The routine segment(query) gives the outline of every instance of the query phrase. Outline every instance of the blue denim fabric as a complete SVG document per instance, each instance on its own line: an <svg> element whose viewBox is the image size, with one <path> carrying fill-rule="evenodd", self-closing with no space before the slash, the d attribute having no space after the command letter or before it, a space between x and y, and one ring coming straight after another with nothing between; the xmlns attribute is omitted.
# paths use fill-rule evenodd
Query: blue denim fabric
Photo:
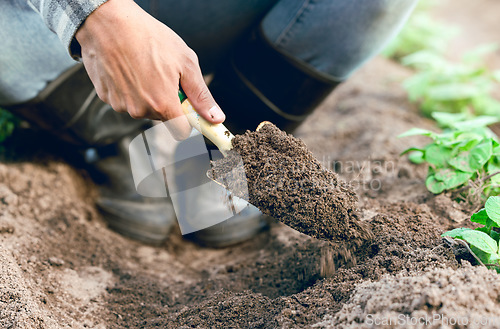
<svg viewBox="0 0 500 329"><path fill-rule="evenodd" d="M392 36L396 34L418 0L202 0L165 1L157 0L138 0L137 3L174 30L197 52L204 73L210 73L215 64L244 33L261 22L264 34L277 50L302 63L313 72L335 81L343 80L379 51ZM74 63L56 36L45 27L41 18L22 0L1 0L0 5L0 78L0 105L20 103L34 97L52 80Z"/></svg>
<svg viewBox="0 0 500 329"><path fill-rule="evenodd" d="M56 35L47 28L39 15L27 5L27 1L17 0L0 0L0 105L9 105L19 103L35 97L47 84L75 63L68 54Z"/></svg>
<svg viewBox="0 0 500 329"><path fill-rule="evenodd" d="M304 64L312 70L330 79L338 81L344 80L365 62L381 51L388 41L392 39L402 26L419 0L282 0L267 14L262 23L262 29L269 42L281 52Z"/></svg>
<svg viewBox="0 0 500 329"><path fill-rule="evenodd" d="M184 0L180 1L164 0L135 0L138 4L181 36L184 40L198 55L203 72L207 74L212 72L217 61L224 57L232 45L253 26L257 25L278 0Z"/></svg>

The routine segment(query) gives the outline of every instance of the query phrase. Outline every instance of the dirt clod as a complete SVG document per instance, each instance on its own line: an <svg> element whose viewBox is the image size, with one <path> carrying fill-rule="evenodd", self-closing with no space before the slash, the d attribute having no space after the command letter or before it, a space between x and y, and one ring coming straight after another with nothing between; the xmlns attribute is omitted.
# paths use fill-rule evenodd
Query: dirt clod
<svg viewBox="0 0 500 329"><path fill-rule="evenodd" d="M56 257L50 257L48 260L49 264L53 266L61 266L65 264L64 260L61 259Z"/></svg>

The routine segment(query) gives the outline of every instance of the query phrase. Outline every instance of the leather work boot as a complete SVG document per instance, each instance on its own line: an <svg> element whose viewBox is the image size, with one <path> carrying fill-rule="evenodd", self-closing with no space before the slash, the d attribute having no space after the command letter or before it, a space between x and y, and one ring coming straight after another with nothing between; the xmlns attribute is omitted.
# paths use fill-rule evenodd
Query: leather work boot
<svg viewBox="0 0 500 329"><path fill-rule="evenodd" d="M117 142L105 148L96 148L93 156L97 155L97 160L89 161L95 176L95 181L100 190L100 195L96 202L99 209L107 222L109 227L119 233L137 240L151 244L159 244L166 240L172 227L177 223L171 200L164 198L157 198L145 197L138 194L131 173L129 151L129 145L132 139L137 134L131 134L122 138Z"/></svg>
<svg viewBox="0 0 500 329"><path fill-rule="evenodd" d="M139 134L152 123L148 120L134 120L127 114L115 112L110 106L100 100L82 64L77 64L53 81L34 99L26 103L8 107L8 110L31 123L51 133L60 139L73 144L85 153L90 173L96 180L100 193L96 203L109 227L124 235L152 244L158 244L164 241L175 223L175 215L170 201L165 198L147 198L137 194L132 177L128 153L128 144L131 138Z"/></svg>

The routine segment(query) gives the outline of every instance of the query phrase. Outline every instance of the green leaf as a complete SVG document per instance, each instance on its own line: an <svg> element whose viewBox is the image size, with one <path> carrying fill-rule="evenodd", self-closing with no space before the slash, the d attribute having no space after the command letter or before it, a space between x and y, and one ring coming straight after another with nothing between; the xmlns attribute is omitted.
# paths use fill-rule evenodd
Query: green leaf
<svg viewBox="0 0 500 329"><path fill-rule="evenodd" d="M471 168L477 170L481 169L488 161L492 156L492 143L491 139L484 139L484 140L472 149L471 148L470 154L471 158L470 163Z"/></svg>
<svg viewBox="0 0 500 329"><path fill-rule="evenodd" d="M483 167L488 161L492 155L492 144L490 139L485 139L469 151L461 152L456 156L448 160L448 164L455 168L460 170L466 172L472 173L483 168Z"/></svg>
<svg viewBox="0 0 500 329"><path fill-rule="evenodd" d="M489 131L489 129L485 127L480 127L482 128L476 128L468 130L457 130L456 132L457 140L464 142L474 141L477 143L476 144L486 138L491 138Z"/></svg>
<svg viewBox="0 0 500 329"><path fill-rule="evenodd" d="M488 235L491 237L490 232L491 234L491 228L483 227L477 227L479 228L475 228L474 230L486 233Z"/></svg>
<svg viewBox="0 0 500 329"><path fill-rule="evenodd" d="M424 160L433 165L437 167L442 167L446 166L448 160L450 159L452 150L446 146L434 144L430 144L426 146L425 151L423 156Z"/></svg>
<svg viewBox="0 0 500 329"><path fill-rule="evenodd" d="M461 100L471 98L478 96L481 92L477 86L470 84L464 83L450 82L452 83L443 84L435 86L428 88L427 93L428 97L434 100L438 101L442 101Z"/></svg>
<svg viewBox="0 0 500 329"><path fill-rule="evenodd" d="M425 129L417 128L413 128L409 130L408 131L397 136L399 138L411 136L421 135L426 136L433 138L437 135L433 132Z"/></svg>
<svg viewBox="0 0 500 329"><path fill-rule="evenodd" d="M486 202L485 207L488 217L498 225L500 225L500 196L490 196Z"/></svg>
<svg viewBox="0 0 500 329"><path fill-rule="evenodd" d="M470 130L476 128L483 128L489 125L499 122L500 118L493 116L480 116L473 119L465 121L457 122L453 123L453 128L460 130Z"/></svg>
<svg viewBox="0 0 500 329"><path fill-rule="evenodd" d="M488 44L484 44L480 45L473 49L467 52L463 55L463 60L467 62L477 62L483 57L488 54L490 54L494 52L498 49L498 44L494 43L486 43Z"/></svg>
<svg viewBox="0 0 500 329"><path fill-rule="evenodd" d="M457 122L465 121L467 117L468 116L464 113L458 113L438 112L434 112L430 114L438 123L441 126L445 127L449 127L453 124Z"/></svg>
<svg viewBox="0 0 500 329"><path fill-rule="evenodd" d="M475 213L471 216L471 221L477 223L484 225L486 225L487 221L489 218L488 216L485 208L482 209Z"/></svg>
<svg viewBox="0 0 500 329"><path fill-rule="evenodd" d="M411 147L407 149L400 153L400 157L401 156L410 152L415 151L424 152L424 150L420 148L415 147Z"/></svg>
<svg viewBox="0 0 500 329"><path fill-rule="evenodd" d="M485 264L493 264L497 263L499 259L499 255L497 253L493 253L485 252L480 249L475 247L476 246L471 245L470 248L473 253Z"/></svg>
<svg viewBox="0 0 500 329"><path fill-rule="evenodd" d="M490 237L491 237L496 241L500 243L500 233L495 231L496 230L491 230L490 233Z"/></svg>
<svg viewBox="0 0 500 329"><path fill-rule="evenodd" d="M401 62L404 65L410 66L411 65L419 66L423 64L427 66L436 67L440 66L445 62L442 56L431 51L423 50L404 57Z"/></svg>
<svg viewBox="0 0 500 329"><path fill-rule="evenodd" d="M442 169L436 170L434 175L435 179L444 183L445 185L445 189L451 189L459 186L465 183L471 178L473 174L450 169L451 168Z"/></svg>
<svg viewBox="0 0 500 329"><path fill-rule="evenodd" d="M423 73L416 74L404 81L403 84L404 88L407 90L409 99L411 102L415 102L424 95L427 87L431 82L431 76L422 72Z"/></svg>
<svg viewBox="0 0 500 329"><path fill-rule="evenodd" d="M498 160L500 163L500 145L499 143L496 139L492 137L493 149L493 155L499 156Z"/></svg>
<svg viewBox="0 0 500 329"><path fill-rule="evenodd" d="M441 235L442 237L446 236L454 238L463 239L463 234L465 231L469 231L473 229L467 228L456 228L454 229L446 232Z"/></svg>
<svg viewBox="0 0 500 329"><path fill-rule="evenodd" d="M457 146L459 151L469 151L478 144L478 141L475 139L469 140L465 139L467 140L460 141L455 144L455 146Z"/></svg>
<svg viewBox="0 0 500 329"><path fill-rule="evenodd" d="M424 159L423 156L424 154L425 153L416 151L409 154L408 159L412 162L416 164L420 164L426 161Z"/></svg>
<svg viewBox="0 0 500 329"><path fill-rule="evenodd" d="M432 174L428 176L426 180L426 186L429 191L435 194L438 194L442 192L446 189L446 185L444 182L440 181L439 181L435 178L434 174Z"/></svg>
<svg viewBox="0 0 500 329"><path fill-rule="evenodd" d="M477 97L472 100L471 104L474 109L474 113L477 115L482 115L497 116L500 112L500 102L488 95L484 95L481 97ZM487 89L489 90L489 86Z"/></svg>
<svg viewBox="0 0 500 329"><path fill-rule="evenodd" d="M472 230L467 231L463 231L462 233L462 238L466 241L471 245L489 254L496 254L498 251L498 245L496 241L487 234L483 232Z"/></svg>
<svg viewBox="0 0 500 329"><path fill-rule="evenodd" d="M453 158L451 158L448 162L449 165L455 168L464 172L466 172L473 173L475 170L471 168L469 161L469 152L471 151L465 151L467 152L462 152L457 156Z"/></svg>

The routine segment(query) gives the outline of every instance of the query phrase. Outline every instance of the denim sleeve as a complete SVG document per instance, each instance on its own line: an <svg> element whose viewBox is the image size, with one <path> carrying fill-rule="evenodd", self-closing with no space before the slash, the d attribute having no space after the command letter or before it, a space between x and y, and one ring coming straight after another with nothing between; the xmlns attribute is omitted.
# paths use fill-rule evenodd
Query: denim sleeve
<svg viewBox="0 0 500 329"><path fill-rule="evenodd" d="M28 0L29 5L38 12L49 29L58 35L58 37L74 59L79 59L81 51L79 44L74 40L74 36L77 30L84 21L90 14L108 0Z"/></svg>

